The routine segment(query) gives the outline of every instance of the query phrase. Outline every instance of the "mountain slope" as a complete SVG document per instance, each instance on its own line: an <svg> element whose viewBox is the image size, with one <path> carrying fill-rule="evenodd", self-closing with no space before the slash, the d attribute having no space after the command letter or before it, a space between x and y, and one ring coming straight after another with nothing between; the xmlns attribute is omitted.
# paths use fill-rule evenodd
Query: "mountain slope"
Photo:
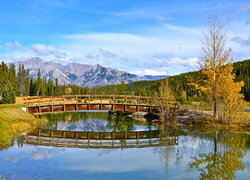
<svg viewBox="0 0 250 180"><path fill-rule="evenodd" d="M30 58L24 61L14 63L17 67L21 64L23 64L25 68L29 71L29 75L32 77L36 77L39 69L40 70L42 77L47 79L51 79L53 80L58 79L59 84L72 84L81 86L92 87L102 86L105 85L120 84L122 80L129 83L142 80L153 80L165 78L167 76L140 76L115 69L108 67L104 67L98 64L94 66L84 64L74 63L70 63L64 66L64 65L50 61L51 62L44 61L40 58L34 57L35 58Z"/></svg>
<svg viewBox="0 0 250 180"><path fill-rule="evenodd" d="M155 80L151 81L139 81L128 84L122 85L115 85L117 86L112 85L97 87L93 90L95 94L131 94L141 96L154 96L159 90L159 86L162 80ZM199 75L199 71L194 71L196 72L191 72L185 73L178 75L172 76L168 78L170 86L171 86L178 102L184 103L185 102L199 101L199 98L206 98L196 90L192 86L188 85L190 83L190 79L196 79ZM250 60L246 60L233 63L234 67L234 72L236 76L236 81L244 81L245 84L242 90L243 95L244 93L245 100L250 101Z"/></svg>

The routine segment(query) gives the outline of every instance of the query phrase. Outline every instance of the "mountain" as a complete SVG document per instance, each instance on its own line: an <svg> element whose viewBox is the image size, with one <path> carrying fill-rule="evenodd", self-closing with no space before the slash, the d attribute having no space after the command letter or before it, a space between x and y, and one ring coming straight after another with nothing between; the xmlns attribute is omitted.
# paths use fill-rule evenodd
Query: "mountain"
<svg viewBox="0 0 250 180"><path fill-rule="evenodd" d="M13 63L18 67L21 63L29 72L30 77L36 77L39 69L43 78L55 80L58 79L59 84L71 84L88 87L94 87L106 85L116 84L120 84L122 80L129 83L137 81L146 80L156 80L161 79L167 76L150 76L152 75L140 76L108 67L104 67L98 64L93 66L84 64L75 63L71 63L64 65L50 61L43 61L41 58L35 57L23 61Z"/></svg>
<svg viewBox="0 0 250 180"><path fill-rule="evenodd" d="M146 75L142 77L146 78L144 79L151 80L158 80L163 79L169 76L163 75Z"/></svg>

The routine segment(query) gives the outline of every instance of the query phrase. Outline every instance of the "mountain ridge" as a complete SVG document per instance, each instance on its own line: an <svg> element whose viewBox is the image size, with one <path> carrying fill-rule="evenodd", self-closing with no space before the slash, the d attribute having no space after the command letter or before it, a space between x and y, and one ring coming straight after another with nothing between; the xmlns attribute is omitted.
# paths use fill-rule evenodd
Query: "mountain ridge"
<svg viewBox="0 0 250 180"><path fill-rule="evenodd" d="M94 65L82 64L73 62L66 65L62 65L62 64L51 61L45 61L38 57L32 57L34 58L29 58L23 61L12 63L18 68L19 65L23 64L25 69L29 71L29 76L35 78L39 70L43 78L55 80L58 79L58 84L71 84L91 88L105 85L120 84L122 80L128 83L137 81L146 80L155 80L162 79L168 76L155 76L149 75L141 76L116 69L109 67L104 67L99 64Z"/></svg>

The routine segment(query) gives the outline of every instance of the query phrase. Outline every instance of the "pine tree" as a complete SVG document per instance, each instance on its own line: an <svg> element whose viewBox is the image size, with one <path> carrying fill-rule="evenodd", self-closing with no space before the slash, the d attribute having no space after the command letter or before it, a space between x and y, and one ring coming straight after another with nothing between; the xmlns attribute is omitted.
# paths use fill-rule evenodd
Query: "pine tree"
<svg viewBox="0 0 250 180"><path fill-rule="evenodd" d="M17 79L17 86L18 84L19 93L21 96L28 95L29 88L27 87L29 83L28 84L29 80L28 77L28 73L25 69L23 64L20 64L18 68Z"/></svg>
<svg viewBox="0 0 250 180"><path fill-rule="evenodd" d="M37 75L36 84L37 91L36 92L36 96L40 96L41 95L42 87L42 80L40 70L39 68Z"/></svg>
<svg viewBox="0 0 250 180"><path fill-rule="evenodd" d="M9 78L12 88L12 90L16 93L14 94L18 94L19 93L18 88L17 81L17 77L16 73L15 66L14 64L10 64L9 69Z"/></svg>

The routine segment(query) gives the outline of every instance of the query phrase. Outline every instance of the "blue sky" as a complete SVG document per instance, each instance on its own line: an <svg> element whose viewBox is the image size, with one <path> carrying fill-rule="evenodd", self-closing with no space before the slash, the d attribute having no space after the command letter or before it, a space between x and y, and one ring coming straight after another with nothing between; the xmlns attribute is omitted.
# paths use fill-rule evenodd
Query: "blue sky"
<svg viewBox="0 0 250 180"><path fill-rule="evenodd" d="M176 74L184 72L197 70L196 63L200 54L200 41L203 28L208 16L218 14L223 20L228 36L228 46L233 49L232 57L237 61L239 61L250 58L250 2L241 0L235 1L212 0L208 1L182 0L169 1L165 0L55 0L10 0L6 1L0 0L0 59L9 62L24 60L30 57L40 57L45 60L59 62L65 64L72 62L76 62L84 64L99 64L142 75L147 74L155 75L158 74Z"/></svg>

